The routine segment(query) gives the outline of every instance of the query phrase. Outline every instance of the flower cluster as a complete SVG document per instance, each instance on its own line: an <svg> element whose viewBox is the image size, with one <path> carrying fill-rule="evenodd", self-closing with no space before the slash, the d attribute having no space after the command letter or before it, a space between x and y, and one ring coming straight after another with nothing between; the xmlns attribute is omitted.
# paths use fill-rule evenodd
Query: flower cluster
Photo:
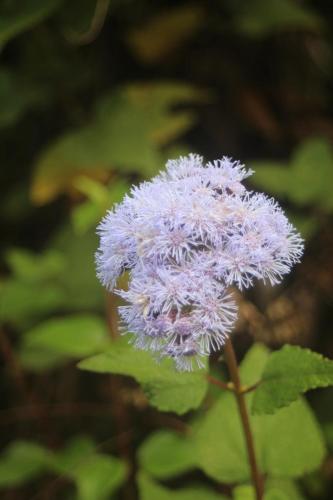
<svg viewBox="0 0 333 500"><path fill-rule="evenodd" d="M152 180L132 189L129 195L113 210L109 212L99 226L100 246L96 256L99 278L106 287L113 289L119 276L126 270L130 270L128 290L115 290L128 303L120 308L120 315L127 330L133 333L136 347L153 351L159 355L173 358L178 369L191 371L194 363L201 367L203 357L222 346L237 317L236 305L227 289L233 284L241 289L250 287L257 278L275 285L302 256L303 242L276 202L263 194L246 190L241 182L253 172L226 157L206 165L200 156L192 155L167 162L165 171Z"/></svg>

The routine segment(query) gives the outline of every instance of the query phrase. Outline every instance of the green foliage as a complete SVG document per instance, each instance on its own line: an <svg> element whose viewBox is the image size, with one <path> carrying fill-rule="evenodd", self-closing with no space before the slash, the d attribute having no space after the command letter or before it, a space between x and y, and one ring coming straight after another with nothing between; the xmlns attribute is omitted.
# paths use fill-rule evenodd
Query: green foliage
<svg viewBox="0 0 333 500"><path fill-rule="evenodd" d="M140 496L140 500L170 500L171 497L174 500L226 500L225 496L216 493L208 488L196 485L188 488L182 488L178 490L170 489L166 488L155 482L144 473L140 473L138 479L139 490Z"/></svg>
<svg viewBox="0 0 333 500"><path fill-rule="evenodd" d="M12 276L0 284L0 291L1 319L25 330L48 315L60 311L75 311L79 310L92 311L101 310L103 302L103 292L96 278L93 256L97 245L97 239L94 234L88 233L78 236L69 229L61 232L56 238L53 245L53 249L42 254L36 254L19 249L8 252L7 261L12 272Z"/></svg>
<svg viewBox="0 0 333 500"><path fill-rule="evenodd" d="M42 282L59 276L62 271L64 270L65 262L64 256L59 252L55 250L49 250L42 254L35 254L23 249L14 249L7 252L6 260L14 275L17 279L21 279L27 282Z"/></svg>
<svg viewBox="0 0 333 500"><path fill-rule="evenodd" d="M320 466L324 456L324 448L322 435L309 407L304 400L300 400L281 410L274 415L252 416L251 425L254 433L256 450L260 468L263 472L272 477L297 477ZM233 482L242 482L250 479L250 474L241 423L233 393L227 393L222 395L203 418L201 423L198 427L194 439L196 443L198 465L204 470L206 474L218 481ZM242 379L243 383L249 383L260 378L264 363L269 359L268 353L260 347L255 346L249 353L243 362ZM248 408L251 403L252 395L246 397Z"/></svg>
<svg viewBox="0 0 333 500"><path fill-rule="evenodd" d="M84 314L80 314L51 319L42 323L25 333L24 342L27 346L50 351L59 354L75 357L82 357L104 350L109 344L109 338L105 321L96 316Z"/></svg>
<svg viewBox="0 0 333 500"><path fill-rule="evenodd" d="M47 147L40 155L36 165L32 189L32 197L36 203L46 203L70 187L75 177L90 173L94 176L104 176L103 172L118 169L129 172L140 171L143 176L152 176L162 165L162 158L160 154L160 147L166 144L191 126L194 120L194 114L187 111L170 112L170 107L178 103L202 99L203 95L193 87L169 82L169 83L131 85L100 99L96 106L95 112L90 124L66 134Z"/></svg>
<svg viewBox="0 0 333 500"><path fill-rule="evenodd" d="M261 382L254 394L252 409L253 413L257 414L268 413L273 413L280 408L286 406L298 398L299 395L311 389L333 385L333 361L329 360L314 352L297 346L286 345L282 349L271 354L268 360L262 375Z"/></svg>
<svg viewBox="0 0 333 500"><path fill-rule="evenodd" d="M121 179L117 179L111 182L109 186L105 186L93 180L86 177L76 179L75 187L80 191L87 196L88 200L76 207L72 213L72 221L75 231L79 234L83 234L97 224L114 203L120 202L128 190L129 186L128 183Z"/></svg>
<svg viewBox="0 0 333 500"><path fill-rule="evenodd" d="M298 488L295 483L289 480L279 479L269 479L265 481L265 485L264 500L303 500L303 497L300 493ZM254 488L250 485L242 485L236 486L233 490L233 500L255 500L256 497Z"/></svg>
<svg viewBox="0 0 333 500"><path fill-rule="evenodd" d="M199 406L205 395L207 387L207 383L205 379L205 372L202 370L190 373L177 373L174 369L172 362L168 359L159 364L154 360L149 352L137 350L127 343L129 339L125 338L115 342L111 348L106 352L87 359L79 363L79 368L87 370L102 373L112 373L125 375L133 377L141 384L151 404L162 411L173 411L179 414L182 414Z"/></svg>
<svg viewBox="0 0 333 500"><path fill-rule="evenodd" d="M95 444L90 438L78 437L72 439L65 449L58 452L53 452L34 443L19 441L12 443L7 449L0 461L0 487L17 486L31 479L39 474L50 472L73 481L76 485L78 493L78 500L105 500L125 481L127 473L126 467L122 461L109 455L97 453Z"/></svg>
<svg viewBox="0 0 333 500"><path fill-rule="evenodd" d="M265 484L265 488L266 492L263 500L305 500L299 489L296 483L289 480L279 479L269 479Z"/></svg>
<svg viewBox="0 0 333 500"><path fill-rule="evenodd" d="M24 340L23 340L18 349L17 353L17 357L22 367L27 370L37 373L41 373L45 371L49 371L56 368L59 368L69 361L69 357L51 350L27 345Z"/></svg>
<svg viewBox="0 0 333 500"><path fill-rule="evenodd" d="M51 285L44 288L42 295L41 288L36 284L29 284L14 280L11 280L0 285L1 316L2 320L13 324L20 327L28 325L39 317L55 312L63 304L63 293L60 287Z"/></svg>
<svg viewBox="0 0 333 500"><path fill-rule="evenodd" d="M112 456L96 453L94 443L88 438L74 438L67 448L55 456L51 463L51 469L73 480L76 484L78 492L78 500L105 500L109 499L111 494L125 481L127 473L126 467L122 461Z"/></svg>
<svg viewBox="0 0 333 500"><path fill-rule="evenodd" d="M62 228L51 243L53 247L64 255L66 259L64 269L58 279L63 291L63 308L68 311L85 311L99 312L104 310L105 294L96 277L94 257L98 242L97 237L92 230L78 236L71 226Z"/></svg>
<svg viewBox="0 0 333 500"><path fill-rule="evenodd" d="M65 263L62 255L58 252L54 250L48 251L43 254L34 254L25 250L18 249L7 252L7 262L12 272L12 277L2 283L0 287L1 316L3 320L18 326L24 327L28 326L37 319L55 311L63 304L64 300L62 287L57 281L64 269Z"/></svg>
<svg viewBox="0 0 333 500"><path fill-rule="evenodd" d="M195 459L195 451L189 438L171 432L162 430L151 435L143 444L140 448L138 454L138 459L141 467L148 473L155 478L163 480L171 478L194 468L196 464Z"/></svg>
<svg viewBox="0 0 333 500"><path fill-rule="evenodd" d="M52 14L61 4L63 0L16 0L9 2L2 2L0 9L0 46L5 44L9 40L22 32L31 28Z"/></svg>
<svg viewBox="0 0 333 500"><path fill-rule="evenodd" d="M234 22L236 29L247 36L255 37L266 36L278 31L283 31L293 29L318 30L321 25L321 21L317 15L303 5L298 4L292 0L270 0L268 9L266 0L251 0L240 6L237 2L236 18Z"/></svg>
<svg viewBox="0 0 333 500"><path fill-rule="evenodd" d="M47 453L45 449L36 444L25 441L15 441L7 448L0 458L0 488L4 488L19 485L37 476L43 471L47 457Z"/></svg>
<svg viewBox="0 0 333 500"><path fill-rule="evenodd" d="M251 181L258 187L266 190L281 197L285 197L289 199L294 203L301 206L312 204L330 213L333 209L333 200L331 194L331 186L333 183L333 153L330 145L327 140L320 138L312 138L299 145L292 157L288 166L281 163L267 162L252 162L252 166L256 172Z"/></svg>
<svg viewBox="0 0 333 500"><path fill-rule="evenodd" d="M233 500L256 500L256 497L254 488L250 485L238 485L240 486L236 486L233 490Z"/></svg>

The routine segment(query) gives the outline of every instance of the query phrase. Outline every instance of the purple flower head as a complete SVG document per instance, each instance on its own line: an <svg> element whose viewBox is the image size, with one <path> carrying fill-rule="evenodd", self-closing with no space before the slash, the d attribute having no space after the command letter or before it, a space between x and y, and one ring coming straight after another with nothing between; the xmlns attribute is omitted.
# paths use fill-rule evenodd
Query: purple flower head
<svg viewBox="0 0 333 500"><path fill-rule="evenodd" d="M109 289L114 289L117 279L125 270L129 270L129 290L115 290L128 304L120 307L120 315L126 330L134 334L134 345L138 348L151 350L159 357L171 357L178 369L187 370L203 366L203 358L223 345L237 318L237 307L227 288L234 285L241 290L250 287L258 280L274 284L279 283L303 254L303 241L275 201L263 194L246 190L241 182L253 172L226 157L205 165L200 155L191 155L168 161L165 170L151 181L132 188L129 196L108 213L99 226L100 244L96 257L98 278Z"/></svg>

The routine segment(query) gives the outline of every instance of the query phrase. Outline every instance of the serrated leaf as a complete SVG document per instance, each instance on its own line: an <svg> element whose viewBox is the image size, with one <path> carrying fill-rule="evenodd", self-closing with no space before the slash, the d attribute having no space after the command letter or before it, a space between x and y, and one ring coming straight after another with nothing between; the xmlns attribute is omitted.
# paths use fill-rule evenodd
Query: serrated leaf
<svg viewBox="0 0 333 500"><path fill-rule="evenodd" d="M182 373L176 372L171 361L166 360L158 364L152 357L149 352L136 350L129 344L126 338L115 342L107 352L79 362L79 368L100 373L112 373L125 375L133 377L141 384L151 404L162 411L173 411L179 414L182 414L199 406L205 396L207 385L203 370L190 373Z"/></svg>
<svg viewBox="0 0 333 500"><path fill-rule="evenodd" d="M162 430L151 435L147 438L141 446L138 452L138 459L141 466L145 471L155 478L163 480L168 479L181 474L195 467L194 449L191 445L191 441L185 437L169 431Z"/></svg>
<svg viewBox="0 0 333 500"><path fill-rule="evenodd" d="M47 453L45 449L34 443L26 441L15 441L9 445L7 449L0 458L0 487L4 487L17 486L35 477L43 471L47 457Z"/></svg>
<svg viewBox="0 0 333 500"><path fill-rule="evenodd" d="M251 416L250 421L254 436L256 452L261 471L272 477L297 477L320 466L325 453L322 435L309 406L304 400L300 400L283 409L274 415ZM198 466L203 469L205 473L216 480L226 482L244 482L250 480L250 473L243 432L236 402L233 394L227 393L222 395L212 408L208 412L197 427L194 438L197 449ZM270 356L262 350L260 355L257 346L248 354L243 363L243 375L242 382L247 384L259 379L263 368L264 361ZM250 407L252 394L247 394L246 399L248 408Z"/></svg>
<svg viewBox="0 0 333 500"><path fill-rule="evenodd" d="M311 389L333 385L333 361L325 358L319 354L297 346L286 345L278 351L272 353L265 367L260 384L254 394L252 406L252 410L254 414L273 413L280 408L286 406L298 398L299 395Z"/></svg>
<svg viewBox="0 0 333 500"><path fill-rule="evenodd" d="M200 485L196 485L192 487L183 488L176 490L167 488L154 481L147 475L141 472L138 476L138 483L140 496L140 500L170 500L172 497L172 500L226 500L225 496L217 493L206 487Z"/></svg>
<svg viewBox="0 0 333 500"><path fill-rule="evenodd" d="M140 172L142 176L153 176L163 165L160 146L164 145L188 129L193 122L193 114L185 111L170 111L171 106L190 100L202 99L202 93L191 86L167 82L158 84L141 84L124 87L111 95L106 96L98 102L94 115L88 125L67 133L58 139L41 152L36 164L31 194L34 202L40 204L48 202L64 191L68 191L77 177L84 175L89 176L105 177L105 172L117 169L129 172Z"/></svg>
<svg viewBox="0 0 333 500"><path fill-rule="evenodd" d="M43 348L59 354L76 357L82 357L102 350L106 348L110 342L105 321L97 316L83 314L51 319L42 323L25 333L24 342L28 347Z"/></svg>
<svg viewBox="0 0 333 500"><path fill-rule="evenodd" d="M20 33L36 25L52 14L60 5L63 0L24 0L26 1L4 2L0 9L0 45L3 45L12 38L16 36Z"/></svg>

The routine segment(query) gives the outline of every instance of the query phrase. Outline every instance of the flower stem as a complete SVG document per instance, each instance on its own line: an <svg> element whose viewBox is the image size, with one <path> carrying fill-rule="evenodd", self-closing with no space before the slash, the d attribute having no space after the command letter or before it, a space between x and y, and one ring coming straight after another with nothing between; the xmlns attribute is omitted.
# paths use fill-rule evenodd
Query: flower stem
<svg viewBox="0 0 333 500"><path fill-rule="evenodd" d="M245 401L244 393L242 390L238 366L234 350L230 339L228 339L224 345L224 356L234 388L234 392L238 406L245 438L252 480L255 490L257 500L263 500L263 483L261 474L260 474L256 458L253 437L251 430L250 423Z"/></svg>

